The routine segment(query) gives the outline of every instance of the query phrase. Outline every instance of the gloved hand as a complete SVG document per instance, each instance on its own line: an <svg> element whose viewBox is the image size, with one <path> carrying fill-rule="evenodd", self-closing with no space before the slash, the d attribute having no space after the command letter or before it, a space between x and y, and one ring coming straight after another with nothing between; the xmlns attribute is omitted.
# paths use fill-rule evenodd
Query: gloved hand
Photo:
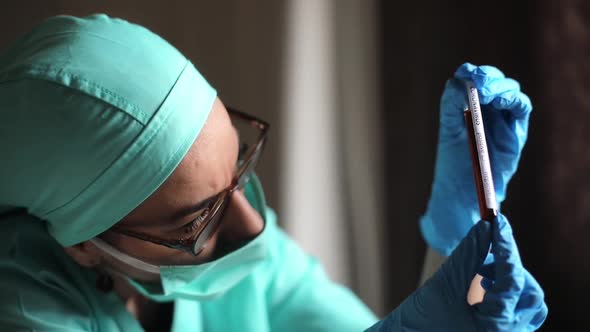
<svg viewBox="0 0 590 332"><path fill-rule="evenodd" d="M433 277L413 293L394 311L383 320L372 326L368 331L452 331L456 332L467 331L533 331L539 328L545 320L548 312L543 291L532 275L523 267L510 225L503 215L499 215L491 224L486 221L481 221L475 225ZM482 285L486 291L483 302L472 306L467 303L467 293L474 275L479 272L483 276ZM492 263L484 265L491 241Z"/></svg>
<svg viewBox="0 0 590 332"><path fill-rule="evenodd" d="M472 80L478 90L484 123L498 205L504 200L508 183L515 172L527 137L529 116L532 109L531 101L521 90L518 82L505 76L499 69L489 66L477 66L467 63L459 67L453 78L447 82L440 102L440 125L434 178L431 195L426 212L420 221L421 232L427 244L444 256L448 256L473 225L480 219L466 127L463 115L466 104L466 93L465 80Z"/></svg>

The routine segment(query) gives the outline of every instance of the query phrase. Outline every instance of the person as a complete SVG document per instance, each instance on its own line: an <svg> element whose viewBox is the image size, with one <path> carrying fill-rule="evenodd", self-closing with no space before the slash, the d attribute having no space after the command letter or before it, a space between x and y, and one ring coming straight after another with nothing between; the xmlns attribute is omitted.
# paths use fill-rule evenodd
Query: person
<svg viewBox="0 0 590 332"><path fill-rule="evenodd" d="M389 315L380 320L350 290L329 280L318 261L308 255L278 227L276 214L265 203L264 192L254 171L267 139L269 123L224 105L208 82L180 52L162 38L142 26L102 14L83 17L59 16L48 18L19 39L0 56L0 230L0 331L75 331L352 331L511 330L535 330L548 315L541 287L523 266L508 221L501 213L496 220L475 222L470 214L478 205L465 179L472 177L461 123L463 97L455 84L448 84L442 98L439 152L431 202L421 224L427 241L435 248L448 248L450 256L438 272ZM515 169L526 135L530 103L514 81L505 78L497 69L464 64L455 75L455 79L473 78L482 95L482 102L502 111L489 111L499 119L487 121L492 131L490 148L496 158L500 194ZM483 274L484 302L471 306L465 300L468 286L475 273Z"/></svg>

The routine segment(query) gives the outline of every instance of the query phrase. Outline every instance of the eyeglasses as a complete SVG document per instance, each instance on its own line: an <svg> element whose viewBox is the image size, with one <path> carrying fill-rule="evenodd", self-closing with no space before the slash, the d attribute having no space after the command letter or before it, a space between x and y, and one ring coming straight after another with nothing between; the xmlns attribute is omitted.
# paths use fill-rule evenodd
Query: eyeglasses
<svg viewBox="0 0 590 332"><path fill-rule="evenodd" d="M179 239L164 239L144 233L131 230L115 225L110 229L115 232L145 241L190 253L196 256L203 250L211 235L215 233L220 225L232 194L243 187L248 181L257 164L262 153L267 139L267 133L270 125L264 121L235 109L227 107L233 125L240 136L240 153L238 160L237 170L231 184L217 195L212 205L204 210L199 216L181 227L186 236ZM252 145L244 141L242 136L246 131L251 133L253 128L255 132ZM241 131L240 126L246 129Z"/></svg>

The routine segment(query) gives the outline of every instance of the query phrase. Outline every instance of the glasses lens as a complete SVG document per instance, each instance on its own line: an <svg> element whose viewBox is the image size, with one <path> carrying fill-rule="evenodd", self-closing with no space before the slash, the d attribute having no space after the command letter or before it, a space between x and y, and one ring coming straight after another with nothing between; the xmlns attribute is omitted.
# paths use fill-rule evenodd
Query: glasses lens
<svg viewBox="0 0 590 332"><path fill-rule="evenodd" d="M245 142L240 142L239 152L238 157L238 166L241 166L243 163L247 155L251 148L249 144Z"/></svg>
<svg viewBox="0 0 590 332"><path fill-rule="evenodd" d="M241 155L245 156L245 154L249 148L254 146L257 142L260 134L260 129L254 122L230 112L232 124L235 128L239 136Z"/></svg>
<svg viewBox="0 0 590 332"><path fill-rule="evenodd" d="M243 187L249 180L257 164L262 152L264 144L259 144L261 132L261 130L258 123L230 113L232 116L232 122L238 133L240 140L240 147L238 161L238 184L237 182L238 187Z"/></svg>
<svg viewBox="0 0 590 332"><path fill-rule="evenodd" d="M221 202L218 208L215 209L210 216L211 219L205 227L198 236L192 247L192 253L197 256L206 246L207 243L210 238L216 231L219 226L229 202L229 193L224 194Z"/></svg>
<svg viewBox="0 0 590 332"><path fill-rule="evenodd" d="M247 164L243 165L244 169L241 169L238 180L238 187L242 187L247 184L250 178L253 173L256 166L261 155L263 146L262 145L257 147L252 156L247 162Z"/></svg>

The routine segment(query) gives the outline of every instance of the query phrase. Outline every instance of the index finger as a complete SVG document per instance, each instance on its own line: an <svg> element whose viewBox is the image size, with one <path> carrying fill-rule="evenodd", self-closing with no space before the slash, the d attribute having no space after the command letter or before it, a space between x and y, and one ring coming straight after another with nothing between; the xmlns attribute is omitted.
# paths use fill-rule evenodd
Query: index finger
<svg viewBox="0 0 590 332"><path fill-rule="evenodd" d="M492 80L505 78L504 73L496 67L487 65L479 66L474 65L470 63L464 63L457 69L454 75L455 77L463 80L468 79L473 80L478 88L484 85L488 80Z"/></svg>
<svg viewBox="0 0 590 332"><path fill-rule="evenodd" d="M530 99L527 95L520 91L507 91L493 97L495 98L491 101L491 105L497 110L506 110L516 119L522 119L527 117L532 110L532 105Z"/></svg>

